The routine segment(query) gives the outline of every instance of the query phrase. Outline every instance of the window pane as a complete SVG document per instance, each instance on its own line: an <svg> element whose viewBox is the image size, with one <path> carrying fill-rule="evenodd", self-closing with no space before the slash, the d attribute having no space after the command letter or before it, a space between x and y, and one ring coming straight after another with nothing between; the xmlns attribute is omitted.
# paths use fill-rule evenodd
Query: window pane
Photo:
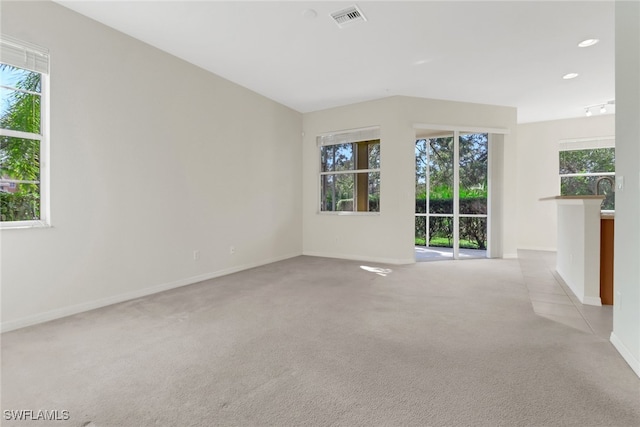
<svg viewBox="0 0 640 427"><path fill-rule="evenodd" d="M460 165L459 171L460 185L459 191L460 211L461 214L487 214L488 154L488 134L468 134L460 136L459 143L460 157L459 161Z"/></svg>
<svg viewBox="0 0 640 427"><path fill-rule="evenodd" d="M601 206L601 209L606 210L614 210L615 208L614 176L580 176L576 177L561 177L561 195L596 195L596 183L598 187L598 194L606 196Z"/></svg>
<svg viewBox="0 0 640 427"><path fill-rule="evenodd" d="M0 81L3 86L7 86L13 88L26 90L39 93L41 92L41 76L39 73L19 68L6 64L0 64Z"/></svg>
<svg viewBox="0 0 640 427"><path fill-rule="evenodd" d="M354 211L354 174L337 174L335 175L323 175L321 181L321 211Z"/></svg>
<svg viewBox="0 0 640 427"><path fill-rule="evenodd" d="M460 248L477 249L485 250L487 243L487 219L478 217L460 217L459 224Z"/></svg>
<svg viewBox="0 0 640 427"><path fill-rule="evenodd" d="M0 88L0 127L7 129L36 133L40 133L40 95L25 93L24 91L41 93L41 75L38 73L18 68L5 64L0 64L0 81L2 85L10 88ZM21 91L11 89L21 89Z"/></svg>
<svg viewBox="0 0 640 427"><path fill-rule="evenodd" d="M438 247L446 247L451 248L453 245L453 217L429 217L429 224L428 234L429 240L429 246Z"/></svg>
<svg viewBox="0 0 640 427"><path fill-rule="evenodd" d="M333 171L333 159L334 153L333 146L320 146L321 156L321 172Z"/></svg>
<svg viewBox="0 0 640 427"><path fill-rule="evenodd" d="M453 137L443 137L426 139L429 171L429 213L440 213L453 214Z"/></svg>
<svg viewBox="0 0 640 427"><path fill-rule="evenodd" d="M17 221L39 220L41 208L40 177L40 140L0 136L0 220L4 222ZM0 63L0 84L5 87L0 88L0 127L4 129L41 134L41 74Z"/></svg>
<svg viewBox="0 0 640 427"><path fill-rule="evenodd" d="M335 198L334 189L335 191L334 182L334 175L321 175L321 211L335 211Z"/></svg>
<svg viewBox="0 0 640 427"><path fill-rule="evenodd" d="M559 156L559 166L560 174L587 173L615 172L615 148L600 148L598 149L591 149L564 151L560 151Z"/></svg>
<svg viewBox="0 0 640 427"><path fill-rule="evenodd" d="M15 130L39 134L40 132L40 95L36 95L4 88L0 88L0 127L6 129Z"/></svg>
<svg viewBox="0 0 640 427"><path fill-rule="evenodd" d="M368 145L368 169L380 169L380 143L373 143Z"/></svg>
<svg viewBox="0 0 640 427"><path fill-rule="evenodd" d="M4 136L0 136L0 178L27 181L40 181L40 160L39 152L40 142L36 140L17 138Z"/></svg>
<svg viewBox="0 0 640 427"><path fill-rule="evenodd" d="M341 144L321 147L321 171L325 172L330 171L354 170L354 144L349 143L347 144Z"/></svg>
<svg viewBox="0 0 640 427"><path fill-rule="evenodd" d="M354 174L341 174L337 175L334 175L336 184L336 211L354 211Z"/></svg>
<svg viewBox="0 0 640 427"><path fill-rule="evenodd" d="M2 182L0 185L0 217L1 221L15 221L40 220L40 189L38 184L30 184L10 183Z"/></svg>
<svg viewBox="0 0 640 427"><path fill-rule="evenodd" d="M423 216L415 216L415 246L426 246L426 221L427 217Z"/></svg>
<svg viewBox="0 0 640 427"><path fill-rule="evenodd" d="M368 212L380 212L380 172L370 172L368 178Z"/></svg>
<svg viewBox="0 0 640 427"><path fill-rule="evenodd" d="M355 171L351 173L321 174L321 211L374 212L380 212L380 172L364 172L367 169L380 169L380 145L377 140L324 146L320 147L320 154L321 172ZM354 173L359 170L363 172Z"/></svg>
<svg viewBox="0 0 640 427"><path fill-rule="evenodd" d="M426 180L427 166L427 147L426 140L422 139L416 141L415 150L416 173L415 180L415 213L426 213L426 202L427 184Z"/></svg>

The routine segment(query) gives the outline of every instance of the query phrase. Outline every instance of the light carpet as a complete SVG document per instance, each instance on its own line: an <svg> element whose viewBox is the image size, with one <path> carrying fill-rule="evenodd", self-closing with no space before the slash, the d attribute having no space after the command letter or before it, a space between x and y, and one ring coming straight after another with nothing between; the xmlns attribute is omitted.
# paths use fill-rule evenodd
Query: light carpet
<svg viewBox="0 0 640 427"><path fill-rule="evenodd" d="M2 425L73 426L463 426L640 426L640 380L606 339L549 320L534 314L518 260L472 260L392 266L310 257L299 257L8 333L2 334ZM7 422L4 410L68 410L68 421Z"/></svg>

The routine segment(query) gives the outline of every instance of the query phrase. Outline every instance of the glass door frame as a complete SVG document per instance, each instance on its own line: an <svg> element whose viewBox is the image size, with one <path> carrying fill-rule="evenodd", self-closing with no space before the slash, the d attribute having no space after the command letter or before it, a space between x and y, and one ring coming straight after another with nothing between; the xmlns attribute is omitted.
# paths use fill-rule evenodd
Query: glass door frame
<svg viewBox="0 0 640 427"><path fill-rule="evenodd" d="M453 217L453 259L460 259L460 250L459 246L460 236L460 217L486 217L486 228L487 242L486 257L501 256L501 243L493 244L491 239L502 238L501 233L492 226L493 219L492 210L493 205L501 205L501 195L493 195L495 178L501 178L503 165L496 165L493 159L493 154L499 149L498 157L502 159L504 136L510 133L508 129L498 128L484 128L472 126L459 127L461 126L433 125L419 123L413 125L416 134L412 144L421 139L429 139L418 135L420 130L431 131L441 131L453 134L454 149L453 170L453 214L429 214L429 198L427 193L427 208L425 214L417 214L414 208L413 221L419 216L425 217L426 224L426 244L428 248L428 229L430 216ZM460 190L460 135L466 134L487 134L488 139L487 144L487 214L460 214L460 204L459 200ZM430 186L428 164L426 185L428 190ZM497 186L502 189L502 182ZM492 249L495 245L496 250Z"/></svg>

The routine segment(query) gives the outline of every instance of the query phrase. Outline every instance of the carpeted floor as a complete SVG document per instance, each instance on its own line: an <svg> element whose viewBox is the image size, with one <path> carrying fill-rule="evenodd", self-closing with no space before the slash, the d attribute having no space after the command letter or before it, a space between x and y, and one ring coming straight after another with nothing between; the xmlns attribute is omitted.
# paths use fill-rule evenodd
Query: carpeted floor
<svg viewBox="0 0 640 427"><path fill-rule="evenodd" d="M20 330L2 334L2 426L296 426L640 426L640 381L606 339L535 315L518 260L476 260L389 266L300 256L293 259ZM68 410L69 421L7 422L6 410Z"/></svg>

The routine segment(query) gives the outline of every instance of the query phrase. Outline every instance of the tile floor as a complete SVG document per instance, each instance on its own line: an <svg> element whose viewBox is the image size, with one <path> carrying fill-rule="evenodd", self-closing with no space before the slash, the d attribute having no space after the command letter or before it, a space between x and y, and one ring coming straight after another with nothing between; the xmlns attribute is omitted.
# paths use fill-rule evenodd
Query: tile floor
<svg viewBox="0 0 640 427"><path fill-rule="evenodd" d="M518 250L518 258L525 283L528 289L531 302L535 313L546 318L588 333L597 335L604 339L609 340L613 324L613 306L609 305L598 307L581 304L577 298L556 272L556 252Z"/></svg>
<svg viewBox="0 0 640 427"><path fill-rule="evenodd" d="M415 257L417 262L430 261L453 260L453 248L433 247L415 246ZM462 249L459 250L459 255L460 259L482 258L486 258L486 250Z"/></svg>
<svg viewBox="0 0 640 427"><path fill-rule="evenodd" d="M556 253L547 251L518 250L518 259L534 312L538 315L588 333L597 335L605 340L609 340L613 325L613 306L607 305L599 307L582 304L556 272ZM416 261L420 262L452 259L452 248L430 248L415 246ZM460 259L482 258L486 256L487 251L460 249Z"/></svg>

